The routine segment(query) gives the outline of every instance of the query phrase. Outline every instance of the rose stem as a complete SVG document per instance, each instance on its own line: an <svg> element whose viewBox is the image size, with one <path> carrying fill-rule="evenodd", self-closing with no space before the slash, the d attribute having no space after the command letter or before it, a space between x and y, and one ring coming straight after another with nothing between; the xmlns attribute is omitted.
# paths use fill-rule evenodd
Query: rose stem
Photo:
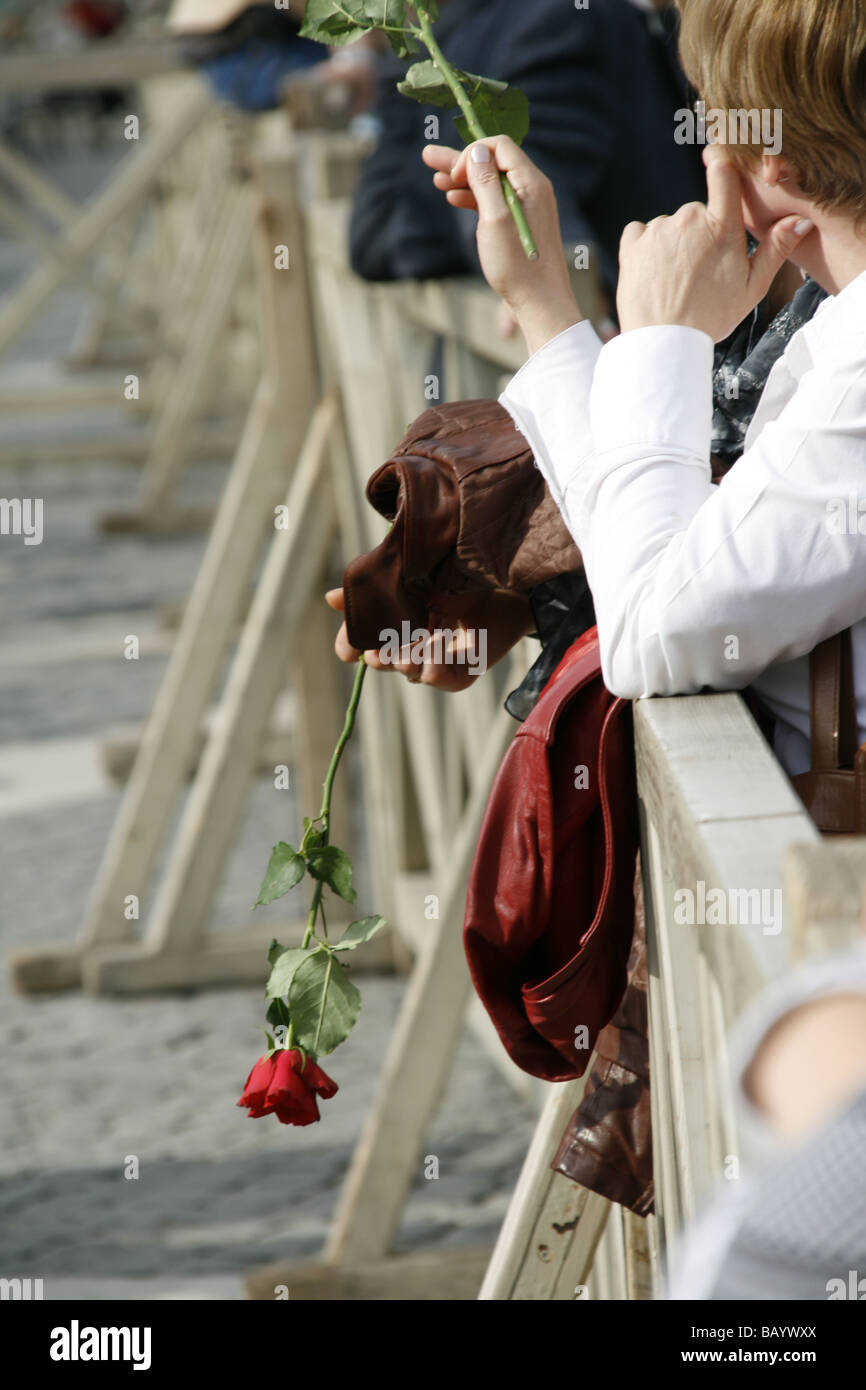
<svg viewBox="0 0 866 1390"><path fill-rule="evenodd" d="M367 668L362 658L358 663L351 695L347 709L343 729L333 752L324 783L322 807L318 819L323 822L323 844L328 842L331 801L335 778L343 752L352 735ZM302 949L306 948L314 931L320 907L324 885L322 880L317 880L307 921L305 933L302 943Z"/></svg>
<svg viewBox="0 0 866 1390"><path fill-rule="evenodd" d="M459 79L443 53L433 33L429 15L420 4L417 9L422 37L436 67L451 90L475 140L486 139L486 134ZM502 173L500 179L504 195L517 229L526 257L533 261L538 259L538 253L521 203L506 174Z"/></svg>
<svg viewBox="0 0 866 1390"><path fill-rule="evenodd" d="M362 658L358 663L351 695L345 718L343 729L333 752L323 787L323 799L319 819L324 822L324 844L328 841L331 800L335 776L344 750L352 735L367 668ZM317 880L300 949L306 949L314 932L323 894L324 882ZM286 1046L291 1049L294 1036L294 1025L290 1022Z"/></svg>

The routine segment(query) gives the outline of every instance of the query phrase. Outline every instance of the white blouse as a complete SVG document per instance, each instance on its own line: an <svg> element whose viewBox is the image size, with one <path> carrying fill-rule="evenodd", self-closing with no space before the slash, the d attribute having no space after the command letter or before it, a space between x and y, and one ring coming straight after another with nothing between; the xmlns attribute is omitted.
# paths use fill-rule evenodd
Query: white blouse
<svg viewBox="0 0 866 1390"><path fill-rule="evenodd" d="M701 331L674 325L627 331L603 347L588 321L567 329L532 356L500 397L530 446L582 555L596 610L604 678L613 693L629 698L755 687L777 718L776 752L791 774L810 767L808 654L820 641L852 626L860 742L866 740L866 272L862 273L795 334L771 373L745 439L745 452L718 487L710 482L713 341Z"/></svg>

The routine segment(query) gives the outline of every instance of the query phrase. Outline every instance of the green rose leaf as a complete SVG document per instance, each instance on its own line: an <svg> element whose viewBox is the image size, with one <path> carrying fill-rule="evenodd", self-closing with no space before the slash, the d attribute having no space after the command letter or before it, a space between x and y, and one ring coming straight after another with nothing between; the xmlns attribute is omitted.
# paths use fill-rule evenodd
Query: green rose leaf
<svg viewBox="0 0 866 1390"><path fill-rule="evenodd" d="M266 987L265 993L267 998L277 998L288 995L295 973L304 962L311 959L312 953L307 949L298 947L285 950L279 957L273 966ZM278 1020L271 1018L268 1014L269 1021L276 1024Z"/></svg>
<svg viewBox="0 0 866 1390"><path fill-rule="evenodd" d="M268 962L272 967L278 958L287 948L282 946L274 937L270 944L267 955Z"/></svg>
<svg viewBox="0 0 866 1390"><path fill-rule="evenodd" d="M289 999L289 1009L295 1028L295 1040L314 1055L327 1055L346 1039L357 1021L361 1005L361 996L342 965L330 951L319 950L313 953L297 971L293 979Z"/></svg>
<svg viewBox="0 0 866 1390"><path fill-rule="evenodd" d="M284 842L280 842L273 848L266 874L261 886L259 896L254 906L266 905L288 893L304 876L306 866L303 857L295 851L292 846Z"/></svg>
<svg viewBox="0 0 866 1390"><path fill-rule="evenodd" d="M470 101L482 127L487 135L507 134L520 145L529 131L529 104L526 94L504 82L455 69L456 74ZM424 104L453 108L458 106L453 93L432 60L413 64L398 87L402 93ZM455 117L455 123L463 141L469 143L473 138L464 116Z"/></svg>
<svg viewBox="0 0 866 1390"><path fill-rule="evenodd" d="M300 31L300 35L331 45L343 45L351 42L372 29L383 28L394 45L402 40L405 45L410 36L402 33L406 20L406 0L307 0L303 23Z"/></svg>
<svg viewBox="0 0 866 1390"><path fill-rule="evenodd" d="M455 95L433 60L426 60L414 64L409 68L403 81L397 84L400 92L424 104L453 108L457 106ZM505 82L470 73L456 67L452 69L474 106L482 93L491 96L505 94L510 90Z"/></svg>
<svg viewBox="0 0 866 1390"><path fill-rule="evenodd" d="M421 51L420 44L410 32L400 33L389 31L387 37L396 55L405 60L409 60Z"/></svg>
<svg viewBox="0 0 866 1390"><path fill-rule="evenodd" d="M307 0L303 23L299 31L301 36L334 46L341 46L350 43L374 26L367 13L373 0Z"/></svg>
<svg viewBox="0 0 866 1390"><path fill-rule="evenodd" d="M519 146L524 142L530 126L529 103L525 93L515 88L506 87L500 92L492 91L486 87L476 92L469 91L474 110L483 129L488 136L503 134L510 136ZM455 125L464 143L470 143L474 138L464 117L461 115L455 118Z"/></svg>
<svg viewBox="0 0 866 1390"><path fill-rule="evenodd" d="M414 64L408 70L403 80L397 84L398 90L403 94L425 104L447 107L454 107L456 103L453 92L432 60L425 60ZM459 69L454 69L460 77L464 76Z"/></svg>
<svg viewBox="0 0 866 1390"><path fill-rule="evenodd" d="M276 1028L281 1028L288 1029L290 1022L290 1018L288 1010L282 998L273 998L266 1013L266 1021L270 1023Z"/></svg>
<svg viewBox="0 0 866 1390"><path fill-rule="evenodd" d="M347 854L335 846L329 845L314 849L309 853L308 865L310 873L313 877L326 883L332 890L349 903L355 903L357 896L352 886L352 866Z"/></svg>
<svg viewBox="0 0 866 1390"><path fill-rule="evenodd" d="M406 0L362 0L362 7L370 26L391 29L403 29L406 23Z"/></svg>
<svg viewBox="0 0 866 1390"><path fill-rule="evenodd" d="M334 949L338 951L349 949L354 949L368 941L386 924L385 918L379 915L374 915L352 922Z"/></svg>
<svg viewBox="0 0 866 1390"><path fill-rule="evenodd" d="M304 816L304 832L299 851L301 855L306 856L310 850L320 845L324 842L324 832L316 826L315 822Z"/></svg>

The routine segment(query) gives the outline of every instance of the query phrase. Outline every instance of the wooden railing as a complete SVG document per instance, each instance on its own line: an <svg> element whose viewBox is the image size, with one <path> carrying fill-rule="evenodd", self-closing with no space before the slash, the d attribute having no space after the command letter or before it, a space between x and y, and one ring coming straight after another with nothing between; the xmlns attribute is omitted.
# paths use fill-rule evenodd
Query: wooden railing
<svg viewBox="0 0 866 1390"><path fill-rule="evenodd" d="M816 842L818 835L739 695L639 702L635 709L638 780L643 819L643 857L648 925L648 968L656 1208L660 1239L668 1265L675 1261L680 1230L694 1219L699 1206L722 1180L739 1177L739 1151L725 1054L727 1029L757 991L788 968L793 958L792 935L786 920L782 853L792 844Z"/></svg>

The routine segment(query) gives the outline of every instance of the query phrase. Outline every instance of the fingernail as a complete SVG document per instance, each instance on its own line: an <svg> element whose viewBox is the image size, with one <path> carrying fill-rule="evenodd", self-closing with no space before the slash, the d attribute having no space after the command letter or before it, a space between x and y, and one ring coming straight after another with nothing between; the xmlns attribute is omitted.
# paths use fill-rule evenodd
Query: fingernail
<svg viewBox="0 0 866 1390"><path fill-rule="evenodd" d="M471 151L471 157L474 163L487 163L491 161L491 156L489 148L483 144L475 144Z"/></svg>
<svg viewBox="0 0 866 1390"><path fill-rule="evenodd" d="M798 237L805 236L807 232L811 231L814 227L814 223L811 219L803 218L798 220L794 227L794 232Z"/></svg>

